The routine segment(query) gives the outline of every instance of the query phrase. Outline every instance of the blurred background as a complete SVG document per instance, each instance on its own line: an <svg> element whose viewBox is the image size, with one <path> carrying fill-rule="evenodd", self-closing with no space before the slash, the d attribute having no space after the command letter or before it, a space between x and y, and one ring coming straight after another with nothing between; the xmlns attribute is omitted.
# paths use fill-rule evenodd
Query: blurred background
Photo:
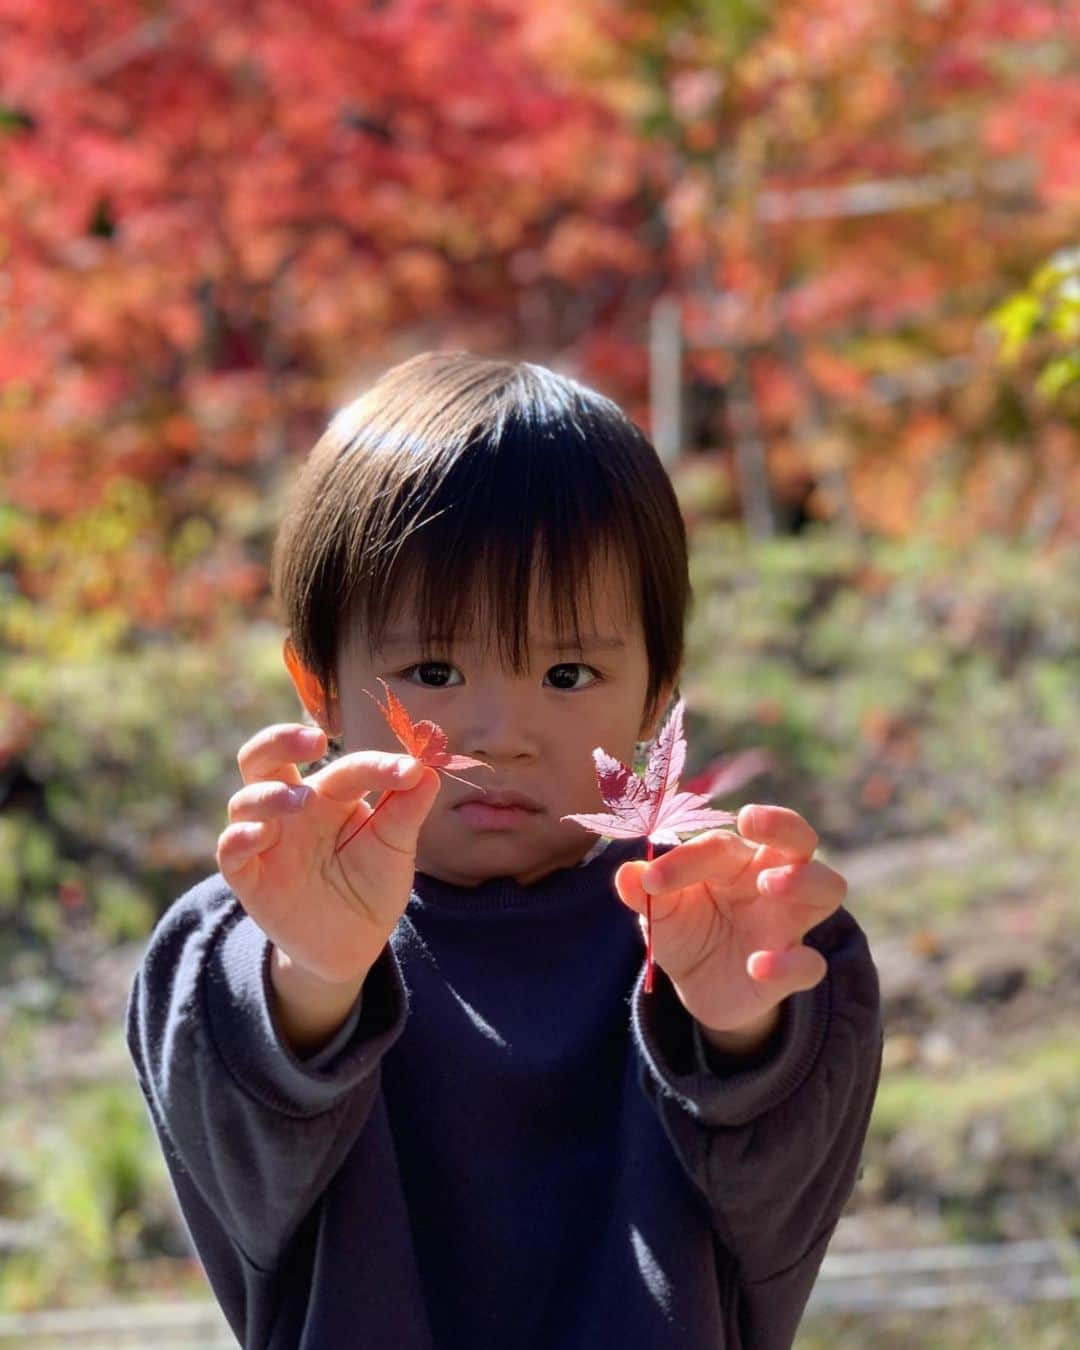
<svg viewBox="0 0 1080 1350"><path fill-rule="evenodd" d="M651 435L672 475L691 533L696 600L686 681L691 772L722 775L718 805L777 800L806 814L871 940L885 993L885 1067L858 1188L839 1225L798 1347L1067 1347L1080 1343L1080 926L1080 7L1065 0L580 0L568 7L507 0L102 0L0 0L0 1344L225 1345L179 1219L122 1040L129 980L153 922L177 895L213 870L240 744L264 724L299 717L267 584L268 556L285 488L332 413L395 362L423 349L459 348L550 365L616 398Z"/></svg>

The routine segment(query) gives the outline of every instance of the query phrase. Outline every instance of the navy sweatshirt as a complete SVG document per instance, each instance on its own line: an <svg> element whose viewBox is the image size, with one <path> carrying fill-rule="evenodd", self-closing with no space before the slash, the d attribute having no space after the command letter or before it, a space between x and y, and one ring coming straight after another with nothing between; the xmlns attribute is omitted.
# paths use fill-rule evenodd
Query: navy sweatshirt
<svg viewBox="0 0 1080 1350"><path fill-rule="evenodd" d="M418 872L407 908L337 1035L314 1055L299 1059L279 1037L269 998L270 943L217 872L180 897L158 921L135 977L126 1013L127 1043L185 1222L214 1292L246 1350L788 1350L838 1216L854 1187L881 1061L878 979L863 933L842 907L805 938L828 958L828 974L817 987L784 1000L779 1038L765 1060L731 1073L716 1065L660 967L645 995L642 934L636 917L615 895L611 875L624 859L644 857L644 840L619 841L526 887L502 877L463 889Z"/></svg>

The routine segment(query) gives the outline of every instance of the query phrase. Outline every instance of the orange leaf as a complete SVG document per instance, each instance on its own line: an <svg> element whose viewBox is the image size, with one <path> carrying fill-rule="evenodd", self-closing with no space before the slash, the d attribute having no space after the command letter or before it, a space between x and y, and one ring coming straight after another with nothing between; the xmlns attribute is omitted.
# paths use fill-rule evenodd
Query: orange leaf
<svg viewBox="0 0 1080 1350"><path fill-rule="evenodd" d="M492 767L483 762L466 756L450 755L447 751L447 736L440 726L428 719L413 723L405 707L381 677L376 677L385 691L387 703L385 708L370 691L364 690L379 708L398 740L408 754L437 769L476 767Z"/></svg>
<svg viewBox="0 0 1080 1350"><path fill-rule="evenodd" d="M381 677L376 677L386 693L386 707L368 689L363 691L374 701L407 754L444 773L453 768L479 767L488 768L493 767L471 757L448 754L446 733L435 723L427 719L414 723L404 706ZM369 815L336 847L335 852L339 852L359 833L386 801L390 799L393 791L387 791ZM451 773L447 775L472 787L477 786Z"/></svg>

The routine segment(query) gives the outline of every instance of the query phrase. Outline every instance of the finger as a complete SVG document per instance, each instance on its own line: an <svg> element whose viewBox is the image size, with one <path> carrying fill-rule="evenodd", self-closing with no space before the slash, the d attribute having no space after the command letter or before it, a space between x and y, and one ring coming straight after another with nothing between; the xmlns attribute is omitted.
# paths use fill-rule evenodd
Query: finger
<svg viewBox="0 0 1080 1350"><path fill-rule="evenodd" d="M813 988L822 980L827 972L827 962L820 952L804 945L797 945L782 951L764 950L752 953L747 961L747 973L753 979L781 997L785 997L789 994Z"/></svg>
<svg viewBox="0 0 1080 1350"><path fill-rule="evenodd" d="M728 885L735 882L755 857L753 850L744 840L728 830L710 830L682 843L660 857L648 862L641 870L640 880L644 889L655 895L674 890L709 879Z"/></svg>
<svg viewBox="0 0 1080 1350"><path fill-rule="evenodd" d="M325 734L320 728L285 723L262 728L241 747L237 757L242 779L245 783L267 780L276 780L292 784L299 783L302 779L296 764L317 760L325 751L327 742Z"/></svg>
<svg viewBox="0 0 1080 1350"><path fill-rule="evenodd" d="M388 791L373 808L361 803L338 831L335 850L343 860L348 860L361 880L366 880L373 888L384 881L385 859L372 854L370 849L354 848L353 839L359 834L361 838L370 837L393 852L413 857L416 851L419 831L430 811L441 785L440 775L432 768L420 765L420 778L412 787Z"/></svg>
<svg viewBox="0 0 1080 1350"><path fill-rule="evenodd" d="M294 813L299 810L315 795L312 788L302 783L292 784L271 780L251 784L241 789L230 798L227 809L230 822L260 821L265 819Z"/></svg>
<svg viewBox="0 0 1080 1350"><path fill-rule="evenodd" d="M353 752L343 756L305 780L307 785L333 800L346 803L354 801L369 791L381 790L405 791L415 786L423 775L425 766L418 760L405 754L371 750Z"/></svg>
<svg viewBox="0 0 1080 1350"><path fill-rule="evenodd" d="M219 837L217 852L218 868L226 882L231 886L235 880L244 881L256 874L260 864L260 855L277 843L280 837L280 824L275 820L237 823L229 826Z"/></svg>
<svg viewBox="0 0 1080 1350"><path fill-rule="evenodd" d="M738 831L744 838L765 846L789 859L809 859L818 847L818 835L804 818L794 810L774 805L749 804L743 806L738 813L736 824Z"/></svg>
<svg viewBox="0 0 1080 1350"><path fill-rule="evenodd" d="M818 860L765 869L757 874L756 883L760 893L783 903L786 909L803 910L808 928L821 921L836 909L845 899L848 888L846 879L838 872Z"/></svg>

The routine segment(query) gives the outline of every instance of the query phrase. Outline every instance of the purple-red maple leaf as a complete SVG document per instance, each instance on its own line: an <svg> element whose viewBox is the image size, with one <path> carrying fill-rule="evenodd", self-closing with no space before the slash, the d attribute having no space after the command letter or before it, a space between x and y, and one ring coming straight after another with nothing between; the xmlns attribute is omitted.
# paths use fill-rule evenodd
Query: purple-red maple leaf
<svg viewBox="0 0 1080 1350"><path fill-rule="evenodd" d="M679 844L681 835L736 822L736 814L710 807L707 795L678 791L679 779L686 759L686 743L683 727L685 699L680 698L655 740L642 777L598 746L593 752L599 789L609 813L570 814L560 818L574 821L593 832L611 838L646 838L648 861L653 858L653 844ZM653 966L651 896L646 897L646 965L645 992L651 992Z"/></svg>

